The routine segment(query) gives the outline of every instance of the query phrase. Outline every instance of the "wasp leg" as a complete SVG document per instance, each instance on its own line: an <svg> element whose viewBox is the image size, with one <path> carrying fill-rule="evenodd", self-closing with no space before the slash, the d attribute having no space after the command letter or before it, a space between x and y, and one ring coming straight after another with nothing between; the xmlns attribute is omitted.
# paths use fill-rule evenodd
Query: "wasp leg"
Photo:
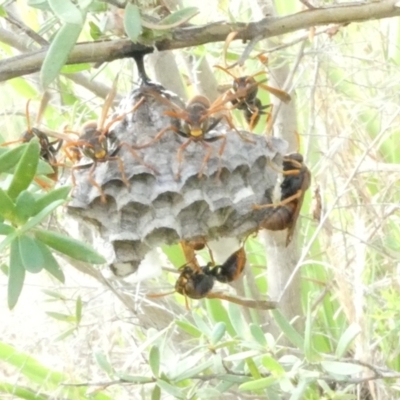
<svg viewBox="0 0 400 400"><path fill-rule="evenodd" d="M176 130L174 126L171 125L163 129L151 140L147 143L143 145L135 146L135 149L139 150L140 149L146 148L152 145L162 138L162 136L169 130L176 132Z"/></svg>
<svg viewBox="0 0 400 400"><path fill-rule="evenodd" d="M302 190L298 190L295 194L285 199L278 203L272 203L260 205L252 205L252 209L255 210L257 210L267 208L275 208L283 206L301 197L302 193Z"/></svg>
<svg viewBox="0 0 400 400"><path fill-rule="evenodd" d="M142 158L134 149L136 149L136 147L134 146L132 146L125 142L121 142L118 146L116 151L118 151L121 147L125 146L134 158L141 164L152 171L156 174L159 174L159 172L156 168L145 162Z"/></svg>
<svg viewBox="0 0 400 400"><path fill-rule="evenodd" d="M178 166L178 170L175 176L175 179L178 180L180 179L181 171L182 168L183 154L184 149L193 141L191 137L189 137L187 141L179 147L177 154Z"/></svg>

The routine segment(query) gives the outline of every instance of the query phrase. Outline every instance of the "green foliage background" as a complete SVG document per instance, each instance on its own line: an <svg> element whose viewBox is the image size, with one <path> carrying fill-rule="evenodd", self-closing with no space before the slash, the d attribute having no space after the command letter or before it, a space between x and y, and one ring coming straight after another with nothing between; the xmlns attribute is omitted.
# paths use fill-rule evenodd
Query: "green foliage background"
<svg viewBox="0 0 400 400"><path fill-rule="evenodd" d="M322 224L312 218L312 192L308 193L302 210L300 246L304 249L301 259L302 288L301 299L305 315L305 330L298 333L278 310L271 313L290 344L284 346L261 324L258 314L215 300L202 300L188 312L184 310L182 298L174 295L162 302L146 300L139 286L135 311L119 301L117 295L89 277L65 265L66 285L60 285L42 274L28 277L28 293L42 289L42 296L33 304L23 295L13 314L3 310L0 359L5 371L1 373L0 392L12 398L37 399L57 398L74 399L162 398L199 399L208 398L339 399L365 398L366 377L373 375L369 388L382 398L397 399L400 364L398 330L400 307L398 297L399 233L399 81L400 75L399 22L397 18L340 27L337 32L317 27L313 38L309 32L298 32L271 40L271 48L280 48L268 53L271 75L277 64L277 55L295 71L292 92L296 100L302 153L313 174L314 188L318 185L322 196ZM119 91L122 96L131 90L131 61L121 61L95 69L88 65L62 67L63 75L58 75L68 48L77 41L91 40L101 25L105 3L92 1L64 2L34 0L16 4L22 19L50 42L63 41L65 46L54 46L41 72L41 84L50 87L54 99L44 115L44 124L55 131L65 124L76 128L89 119L96 119L103 101L73 81L71 73L86 70L89 80L111 84L116 74L120 73ZM16 236L40 239L37 233L53 207L58 209L57 218L63 221L61 203L68 198L65 191L53 197L33 214L16 220L15 202L23 191L29 192L37 204L44 195L32 182L33 176L25 177L25 186L12 191L18 157L12 157L15 163L5 168L5 150L0 155L0 192L11 197L11 214L7 212L4 198L1 204L0 249L2 270L9 271ZM29 76L10 80L2 86L1 136L4 141L17 137L26 127L24 107L27 99L39 100L41 92L37 77ZM201 13L190 22L205 23L218 19L253 20L250 7L244 2L203 2L201 6L187 0L185 7L199 6ZM268 293L265 272L268 259L257 239L250 239L245 247L260 293ZM200 59L206 55L210 65L221 63L222 43L212 43L183 51ZM139 324L137 314L144 312L172 316L172 322L152 327ZM17 314L36 316L38 325L31 334L18 331ZM277 2L278 15L294 13L302 8L297 0ZM174 266L182 265L182 255L176 247L164 249ZM151 282L153 289L161 292L167 280L173 284L176 274ZM228 55L229 62L236 60L245 46L234 42ZM133 25L125 26L131 39L148 32ZM0 40L1 52L10 57L19 52ZM246 62L246 71L257 72L260 66L256 59ZM7 300L7 280L6 276L1 281L4 305ZM218 81L226 84L226 75L216 72ZM51 208L25 228L47 206ZM11 306L15 305L19 293L11 295ZM25 255L24 247L18 242L19 255ZM184 64L179 64L183 77L187 74ZM34 317L24 329L36 326ZM37 143L28 146L37 155ZM261 101L268 103L268 94L264 93ZM120 284L121 292L133 291ZM85 382L84 386L67 386ZM138 11L132 4L132 15ZM151 14L153 6L144 11Z"/></svg>

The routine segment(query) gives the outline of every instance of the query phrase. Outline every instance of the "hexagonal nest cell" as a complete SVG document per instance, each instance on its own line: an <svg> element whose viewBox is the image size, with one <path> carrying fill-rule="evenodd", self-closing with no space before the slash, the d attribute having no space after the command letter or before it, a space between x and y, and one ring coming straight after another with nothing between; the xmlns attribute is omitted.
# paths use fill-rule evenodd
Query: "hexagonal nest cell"
<svg viewBox="0 0 400 400"><path fill-rule="evenodd" d="M163 102L139 88L122 101L117 112L111 119L126 112L125 117L114 124L106 136L133 147L134 155L125 144L117 154L122 160L126 177L129 181L129 187L124 184L120 169L121 165L116 160L97 164L92 176L104 192L107 201L102 203L99 190L88 181L88 169L83 168L75 171L76 185L73 192L73 198L68 207L68 213L78 220L91 224L105 242L111 244L114 253L109 261L112 270L119 276L135 272L142 259L154 247L176 243L182 239L190 240L199 237L212 240L224 237L236 237L240 239L257 230L262 220L266 218L271 209L253 210L251 205L271 203L271 194L277 181L277 172L270 167L270 160L279 167L282 163L282 155L286 153L287 145L283 140L257 135L244 131L239 134L222 121L217 124L214 129L206 133L206 138L222 134L225 139L207 142L208 147L201 141L193 141L181 151L183 159L179 162L177 155L180 148L188 139L170 129L151 145L140 149L136 148L146 144L162 130L170 126L177 130L181 129L182 120L165 115L165 111L172 111L167 102ZM181 100L157 85L155 89L179 107L185 107ZM213 151L205 165L203 175L199 177L206 153L210 147ZM140 101L141 105L133 112L128 112ZM118 268L119 263L126 265L123 270ZM219 155L223 141L225 145L223 152ZM181 174L177 179L178 168Z"/></svg>

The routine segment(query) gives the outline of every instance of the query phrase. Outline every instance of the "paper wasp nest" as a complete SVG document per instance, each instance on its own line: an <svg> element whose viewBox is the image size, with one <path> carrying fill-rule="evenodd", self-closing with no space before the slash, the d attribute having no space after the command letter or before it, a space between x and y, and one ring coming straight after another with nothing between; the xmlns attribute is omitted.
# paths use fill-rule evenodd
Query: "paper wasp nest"
<svg viewBox="0 0 400 400"><path fill-rule="evenodd" d="M192 142L184 149L180 180L175 179L179 165L177 157L178 148L188 140L171 131L167 131L160 140L148 147L136 151L143 161L153 167L157 173L138 162L124 145L118 153L123 160L125 173L130 183L130 188L123 184L117 160L98 164L92 176L102 188L107 198L107 203L101 202L99 190L88 182L88 169L75 170L76 184L68 210L76 219L85 221L95 226L104 242L111 244L113 251L109 262L116 275L123 276L135 272L140 262L149 251L158 246L177 243L181 239L191 239L201 236L209 240L225 237L243 237L257 229L261 221L271 209L253 211L251 205L271 202L271 193L276 183L277 173L268 166L268 158L279 166L282 162L281 156L286 150L286 142L273 138L267 142L266 137L243 132L252 142L245 141L222 120L207 136L226 134L226 146L220 160L218 153L224 140L208 142L213 151L201 178L197 177L207 151L201 142ZM145 100L138 109L114 125L108 134L132 145L141 145L149 142L161 130L171 125L179 127L181 121L164 115L171 108L147 94ZM143 97L139 89L132 92L130 96L122 101L117 114L129 111ZM175 95L170 99L180 106L185 106ZM220 164L222 169L218 180L217 176Z"/></svg>

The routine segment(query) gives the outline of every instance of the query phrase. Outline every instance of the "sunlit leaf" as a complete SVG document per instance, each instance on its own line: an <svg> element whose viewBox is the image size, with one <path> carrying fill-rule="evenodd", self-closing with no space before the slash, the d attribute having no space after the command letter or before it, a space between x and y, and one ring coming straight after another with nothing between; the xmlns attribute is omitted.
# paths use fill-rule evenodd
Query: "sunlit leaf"
<svg viewBox="0 0 400 400"><path fill-rule="evenodd" d="M33 215L35 201L34 197L30 191L24 190L18 196L16 200L15 207L15 222L19 225L23 224Z"/></svg>
<svg viewBox="0 0 400 400"><path fill-rule="evenodd" d="M222 338L225 334L226 330L226 325L224 322L220 322L215 325L213 330L211 336L210 340L212 345L214 345L218 343Z"/></svg>
<svg viewBox="0 0 400 400"><path fill-rule="evenodd" d="M4 382L0 382L0 393L4 393L6 398L12 393L13 398L16 398L28 400L47 400L50 398L46 395L41 395L37 393L37 390L32 391L25 387L19 386L15 384L12 384Z"/></svg>
<svg viewBox="0 0 400 400"><path fill-rule="evenodd" d="M44 259L44 269L45 269L58 280L63 283L65 282L65 277L62 270L59 265L57 261L46 245L39 241L37 241L37 246L41 249L42 255Z"/></svg>
<svg viewBox="0 0 400 400"><path fill-rule="evenodd" d="M126 5L124 16L124 27L126 32L128 36L134 43L138 41L138 39L142 32L142 27L140 11L137 5L130 3Z"/></svg>
<svg viewBox="0 0 400 400"><path fill-rule="evenodd" d="M341 362L331 361L322 361L321 366L329 373L336 375L350 375L357 374L363 371L363 366L355 364Z"/></svg>
<svg viewBox="0 0 400 400"><path fill-rule="evenodd" d="M15 230L12 226L2 223L0 223L0 235L8 235L14 232L15 232Z"/></svg>
<svg viewBox="0 0 400 400"><path fill-rule="evenodd" d="M340 358L344 356L348 350L352 342L361 332L360 326L356 324L351 324L342 335L339 340L335 353L337 358Z"/></svg>
<svg viewBox="0 0 400 400"><path fill-rule="evenodd" d="M153 345L150 350L149 355L149 364L151 369L154 376L154 377L158 377L159 376L160 368L160 354L158 346L154 345Z"/></svg>
<svg viewBox="0 0 400 400"><path fill-rule="evenodd" d="M39 159L40 147L39 143L36 139L32 139L29 143L21 157L14 173L13 178L11 182L7 192L10 197L15 200L21 191L27 189L31 183L35 175Z"/></svg>
<svg viewBox="0 0 400 400"><path fill-rule="evenodd" d="M28 144L22 144L22 145L6 151L1 154L0 155L0 173L2 172L6 172L8 171L18 163Z"/></svg>
<svg viewBox="0 0 400 400"><path fill-rule="evenodd" d="M42 66L40 73L40 78L42 86L46 89L54 80L58 75L66 62L70 53L74 46L79 36L82 29L82 25L74 24L64 24L59 30L51 43L44 60Z"/></svg>
<svg viewBox="0 0 400 400"><path fill-rule="evenodd" d="M45 194L38 198L36 200L34 207L34 214L36 214L40 212L46 207L52 203L58 200L66 200L72 187L68 186L64 186L59 188L55 189L50 192Z"/></svg>
<svg viewBox="0 0 400 400"><path fill-rule="evenodd" d="M187 22L199 13L198 7L186 7L171 14L166 17L159 22L156 26L151 29L157 29L166 30L174 28L179 26Z"/></svg>
<svg viewBox="0 0 400 400"><path fill-rule="evenodd" d="M97 352L95 355L96 361L99 366L110 376L112 376L114 371L105 354L101 352Z"/></svg>
<svg viewBox="0 0 400 400"><path fill-rule="evenodd" d="M46 314L55 319L64 322L75 322L76 320L74 316L66 314L55 312L46 312Z"/></svg>
<svg viewBox="0 0 400 400"><path fill-rule="evenodd" d="M0 205L1 203L0 212L0 216L5 220L13 221L14 220L16 211L15 210L15 205L13 201L7 193L0 188Z"/></svg>
<svg viewBox="0 0 400 400"><path fill-rule="evenodd" d="M253 378L257 379L261 378L261 375L253 359L254 358L248 357L250 358L246 358L246 363L251 375L252 375Z"/></svg>
<svg viewBox="0 0 400 400"><path fill-rule="evenodd" d="M183 397L183 391L178 388L170 384L164 380L159 379L159 380L156 381L157 386L159 386L162 390L178 399Z"/></svg>
<svg viewBox="0 0 400 400"><path fill-rule="evenodd" d="M268 387L277 383L278 380L279 379L273 376L269 377L263 378L250 381L251 382L246 382L242 384L239 386L239 390L244 391L253 391L263 389Z"/></svg>
<svg viewBox="0 0 400 400"><path fill-rule="evenodd" d="M180 321L178 320L174 323L178 326L184 331L190 335L196 338L200 337L202 334L200 330L198 329L193 325L185 321Z"/></svg>
<svg viewBox="0 0 400 400"><path fill-rule="evenodd" d="M151 396L151 400L160 400L161 398L161 391L160 387L156 385L153 390Z"/></svg>
<svg viewBox="0 0 400 400"><path fill-rule="evenodd" d="M23 265L21 260L19 247L18 240L14 240L11 244L10 259L9 271L8 290L8 305L11 310L16 304L20 295L22 290L25 277L25 269Z"/></svg>
<svg viewBox="0 0 400 400"><path fill-rule="evenodd" d="M81 320L82 316L82 300L80 296L78 296L78 298L76 302L75 313L76 320L77 324L79 324Z"/></svg>
<svg viewBox="0 0 400 400"><path fill-rule="evenodd" d="M23 235L18 238L18 240L21 260L24 267L28 272L34 273L38 273L43 269L45 260L44 259L41 249L38 245L36 240L28 235Z"/></svg>
<svg viewBox="0 0 400 400"><path fill-rule="evenodd" d="M130 375L123 373L116 372L115 375L122 380L127 382L138 383L146 383L153 382L155 378L143 376L138 376Z"/></svg>
<svg viewBox="0 0 400 400"><path fill-rule="evenodd" d="M290 341L291 343L301 350L303 350L304 346L304 340L300 334L293 327L278 309L276 309L271 311L273 315L276 322L285 335Z"/></svg>
<svg viewBox="0 0 400 400"><path fill-rule="evenodd" d="M58 233L40 229L36 229L34 233L36 238L44 243L50 247L58 251L75 259L86 262L96 264L102 264L106 263L106 260L88 245L69 237Z"/></svg>
<svg viewBox="0 0 400 400"><path fill-rule="evenodd" d="M65 0L61 1L57 0L48 0L49 5L54 13L63 23L67 24L82 25L83 23L82 15L79 9L69 0Z"/></svg>

